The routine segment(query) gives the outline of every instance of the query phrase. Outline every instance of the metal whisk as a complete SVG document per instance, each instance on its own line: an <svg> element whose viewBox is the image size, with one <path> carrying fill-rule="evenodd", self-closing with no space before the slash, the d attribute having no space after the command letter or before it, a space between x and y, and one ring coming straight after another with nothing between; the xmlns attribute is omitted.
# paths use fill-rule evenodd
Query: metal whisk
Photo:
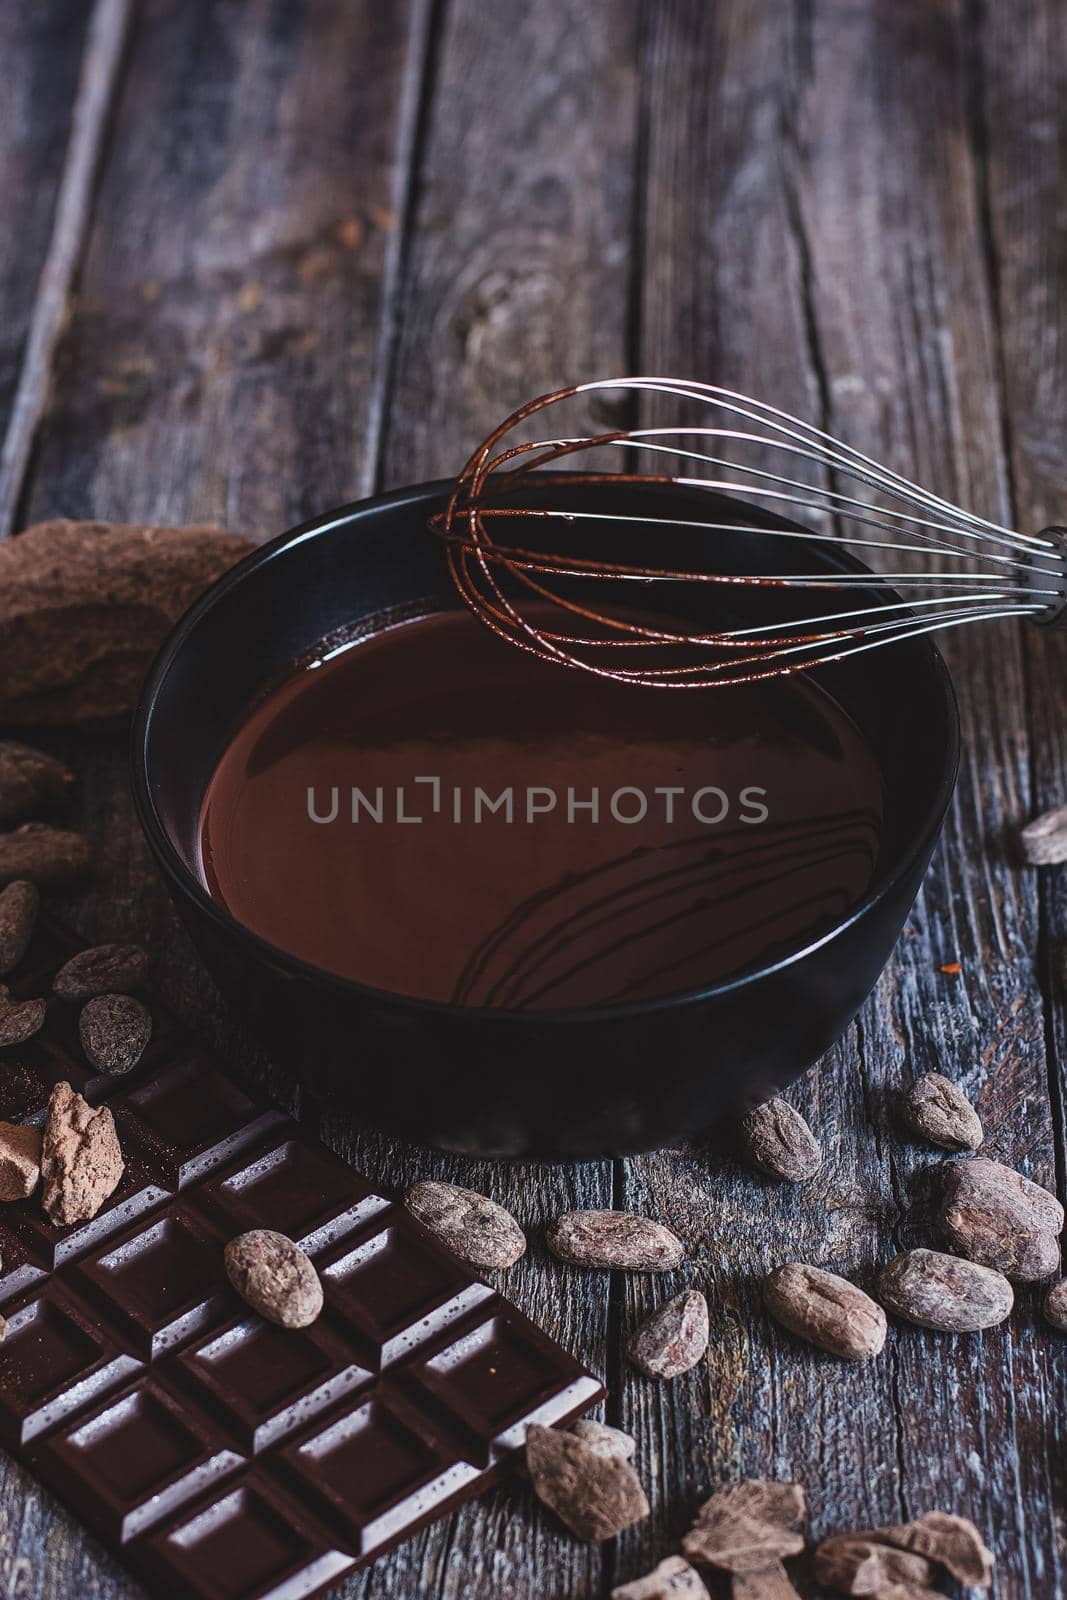
<svg viewBox="0 0 1067 1600"><path fill-rule="evenodd" d="M672 378L634 377L589 382L539 397L513 413L477 449L460 475L447 511L434 520L459 592L477 616L511 643L560 664L648 687L701 688L784 675L931 631L1013 615L1050 626L1067 620L1067 530L1053 527L1029 536L963 510L802 420L766 403L717 386ZM613 390L668 395L708 409L707 425L625 428L595 436L545 438L514 444L508 437L532 417L572 397ZM813 555L811 569L742 571L716 562L716 534L774 541L774 551L836 546L861 555L882 550L938 559L937 568L880 573ZM618 489L659 484L708 494L709 517L644 511L636 494L631 509L619 509ZM618 450L623 470L562 476L542 468L594 449ZM581 544L578 534L601 541L611 530L648 538L637 561ZM701 624L694 626L692 602L680 624L657 585L699 586ZM657 565L655 546L667 536L692 540L684 565ZM609 511L567 495L575 485L614 486ZM634 471L634 453L670 459L682 472ZM753 499L771 514L757 522L723 493ZM818 514L827 525L816 531L785 520L798 511ZM826 482L820 487L793 474L813 462ZM745 458L755 447L765 465L747 466ZM787 590L797 594L796 614L783 604ZM811 591L832 591L822 611ZM665 614L649 615L649 597ZM684 475L688 462L703 475Z"/></svg>

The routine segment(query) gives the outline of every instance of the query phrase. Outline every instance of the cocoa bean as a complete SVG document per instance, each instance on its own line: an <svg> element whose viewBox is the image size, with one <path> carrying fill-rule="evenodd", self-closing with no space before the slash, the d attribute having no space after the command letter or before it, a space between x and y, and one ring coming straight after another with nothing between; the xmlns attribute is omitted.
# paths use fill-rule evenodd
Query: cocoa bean
<svg viewBox="0 0 1067 1600"><path fill-rule="evenodd" d="M739 1137L743 1151L759 1170L773 1177L796 1183L807 1181L819 1171L823 1160L821 1147L804 1118L784 1100L775 1098L758 1105L745 1116L740 1124Z"/></svg>
<svg viewBox="0 0 1067 1600"><path fill-rule="evenodd" d="M1062 1279L1048 1290L1043 1303L1044 1316L1051 1325L1062 1332L1067 1332L1067 1279Z"/></svg>
<svg viewBox="0 0 1067 1600"><path fill-rule="evenodd" d="M793 1262L785 1264L768 1275L763 1284L764 1303L773 1317L791 1332L833 1355L849 1359L862 1359L878 1354L884 1346L887 1330L886 1314L869 1296L847 1280L821 1269L803 1263Z"/></svg>
<svg viewBox="0 0 1067 1600"><path fill-rule="evenodd" d="M935 1576L934 1565L923 1556L879 1542L876 1535L868 1533L835 1536L820 1543L815 1551L814 1570L817 1583L845 1595L879 1597L891 1591L894 1585L912 1585L918 1591L930 1590Z"/></svg>
<svg viewBox="0 0 1067 1600"><path fill-rule="evenodd" d="M974 1261L1001 1272L1014 1281L1032 1281L1052 1275L1059 1266L1059 1237L1064 1221L1063 1208L1051 1193L1009 1168L983 1157L943 1165L942 1227L952 1248Z"/></svg>
<svg viewBox="0 0 1067 1600"><path fill-rule="evenodd" d="M878 1282L878 1296L883 1305L900 1317L921 1327L956 1332L973 1332L999 1324L1010 1314L1015 1296L1010 1283L1000 1272L954 1255L926 1249L916 1249L897 1256L882 1268Z"/></svg>
<svg viewBox="0 0 1067 1600"><path fill-rule="evenodd" d="M148 955L140 946L132 944L113 944L98 946L79 952L60 967L53 980L53 991L59 998L70 1001L86 1000L105 993L122 992L138 987L145 975L148 964Z"/></svg>
<svg viewBox="0 0 1067 1600"><path fill-rule="evenodd" d="M929 1073L915 1081L909 1088L902 1101L902 1115L911 1129L927 1140L949 1150L976 1150L983 1144L984 1134L981 1122L973 1106L957 1085L941 1074Z"/></svg>
<svg viewBox="0 0 1067 1600"><path fill-rule="evenodd" d="M24 824L10 832L0 834L0 888L20 879L28 879L41 888L67 885L83 876L89 867L89 845L82 834L35 822Z"/></svg>
<svg viewBox="0 0 1067 1600"><path fill-rule="evenodd" d="M628 1343L627 1352L631 1363L640 1371L651 1378L670 1379L689 1371L703 1358L708 1348L709 1326L708 1309L705 1297L700 1291L690 1290L679 1294L652 1313L633 1333Z"/></svg>
<svg viewBox="0 0 1067 1600"><path fill-rule="evenodd" d="M590 1210L563 1213L545 1230L548 1247L557 1257L571 1264L592 1269L639 1271L667 1271L684 1261L684 1246L670 1230L651 1219L619 1211Z"/></svg>
<svg viewBox="0 0 1067 1600"><path fill-rule="evenodd" d="M781 1562L775 1562L766 1569L744 1574L734 1574L731 1579L731 1600L801 1600Z"/></svg>
<svg viewBox="0 0 1067 1600"><path fill-rule="evenodd" d="M13 1001L7 988L0 983L0 1049L22 1044L39 1032L44 1022L47 1008L44 1000Z"/></svg>
<svg viewBox="0 0 1067 1600"><path fill-rule="evenodd" d="M0 741L0 825L6 826L33 816L61 804L69 795L74 783L73 774L59 761L51 756L15 741Z"/></svg>
<svg viewBox="0 0 1067 1600"><path fill-rule="evenodd" d="M16 879L0 891L0 976L5 976L16 968L25 955L35 930L40 903L40 895L36 885L29 881Z"/></svg>
<svg viewBox="0 0 1067 1600"><path fill-rule="evenodd" d="M755 1573L771 1569L783 1558L801 1552L805 1542L791 1527L805 1515L804 1491L799 1484L752 1480L718 1490L700 1508L693 1526L683 1540L684 1555L735 1574Z"/></svg>
<svg viewBox="0 0 1067 1600"><path fill-rule="evenodd" d="M977 1528L969 1519L943 1512L933 1511L908 1523L876 1530L872 1536L879 1541L924 1557L941 1567L964 1586L988 1588L992 1581L994 1558L992 1553L985 1545Z"/></svg>
<svg viewBox="0 0 1067 1600"><path fill-rule="evenodd" d="M405 1196L405 1204L414 1216L428 1228L460 1259L478 1268L499 1269L511 1266L524 1254L527 1244L524 1234L512 1215L497 1203L472 1190L443 1182L423 1181L410 1188Z"/></svg>
<svg viewBox="0 0 1067 1600"><path fill-rule="evenodd" d="M306 1327L315 1321L322 1310L323 1290L317 1271L305 1252L284 1234L269 1229L256 1229L239 1236L226 1245L224 1255L225 1271L236 1293L264 1318L282 1327L293 1329Z"/></svg>
<svg viewBox="0 0 1067 1600"><path fill-rule="evenodd" d="M147 668L172 624L213 581L253 548L249 542L212 527L156 527L59 520L37 525L0 545L0 722L19 725L76 723L125 715L134 707Z"/></svg>
<svg viewBox="0 0 1067 1600"><path fill-rule="evenodd" d="M79 1036L87 1061L101 1072L121 1074L132 1070L142 1056L152 1034L152 1018L146 1007L133 997L121 994L107 994L90 999L81 1011L79 1019Z"/></svg>
<svg viewBox="0 0 1067 1600"><path fill-rule="evenodd" d="M44 1128L41 1163L43 1208L52 1223L60 1227L91 1220L121 1181L124 1164L111 1110L105 1107L93 1108L65 1082L58 1083L52 1091Z"/></svg>
<svg viewBox="0 0 1067 1600"><path fill-rule="evenodd" d="M1029 864L1042 865L1057 864L1067 860L1067 807L1061 807L1042 814L1022 828L1019 837L1023 857Z"/></svg>
<svg viewBox="0 0 1067 1600"><path fill-rule="evenodd" d="M754 1479L721 1488L704 1501L698 1510L695 1521L696 1525L727 1510L759 1520L792 1527L806 1516L806 1499L802 1484L785 1481Z"/></svg>
<svg viewBox="0 0 1067 1600"><path fill-rule="evenodd" d="M611 1600L710 1600L708 1591L695 1569L681 1557L671 1556L662 1561L648 1574L612 1590Z"/></svg>
<svg viewBox="0 0 1067 1600"><path fill-rule="evenodd" d="M630 1460L635 1452L635 1442L632 1436L621 1430L593 1419L579 1419L571 1428L571 1433L590 1449L597 1453Z"/></svg>
<svg viewBox="0 0 1067 1600"><path fill-rule="evenodd" d="M599 1541L613 1537L624 1528L647 1517L651 1509L635 1471L626 1459L591 1448L578 1436L531 1423L526 1430L526 1463L533 1488L540 1499L581 1539Z"/></svg>

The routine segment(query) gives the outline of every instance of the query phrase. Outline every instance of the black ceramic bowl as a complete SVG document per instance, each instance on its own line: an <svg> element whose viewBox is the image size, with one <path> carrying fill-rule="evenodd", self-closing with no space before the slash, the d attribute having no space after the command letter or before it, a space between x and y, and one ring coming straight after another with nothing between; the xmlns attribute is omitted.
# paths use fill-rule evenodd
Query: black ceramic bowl
<svg viewBox="0 0 1067 1600"><path fill-rule="evenodd" d="M266 545L224 576L178 624L149 674L133 730L133 787L143 827L195 942L224 993L272 1054L332 1105L348 1107L356 1117L428 1144L478 1155L582 1159L652 1148L701 1131L738 1106L783 1088L839 1037L872 988L909 912L949 804L959 757L956 700L940 654L926 637L871 651L815 675L866 731L887 782L887 829L875 882L861 904L834 930L775 964L695 993L617 1007L553 1012L463 1008L379 991L325 973L262 941L208 896L197 873L198 817L206 785L232 732L253 700L328 633L398 605L457 605L438 543L425 531L448 486L433 484L394 492L322 517ZM674 489L572 486L567 501L606 511L642 498L641 509L759 524L770 529L788 526L754 507ZM716 562L772 572L797 549L773 538L715 533ZM807 554L826 571L865 571L851 557L818 545Z"/></svg>

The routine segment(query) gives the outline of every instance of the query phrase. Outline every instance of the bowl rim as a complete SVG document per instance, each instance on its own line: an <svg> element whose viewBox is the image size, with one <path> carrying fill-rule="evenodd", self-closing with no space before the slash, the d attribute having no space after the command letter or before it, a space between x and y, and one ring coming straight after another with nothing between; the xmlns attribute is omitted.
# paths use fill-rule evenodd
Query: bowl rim
<svg viewBox="0 0 1067 1600"><path fill-rule="evenodd" d="M374 987L318 967L258 935L215 900L175 846L155 804L149 755L153 723L170 669L206 615L257 572L304 543L387 509L424 503L444 495L455 485L443 478L405 486L347 503L313 517L257 547L216 580L178 620L161 646L144 679L131 727L129 756L132 793L139 822L164 876L220 933L246 943L259 958L351 1000L501 1028L595 1024L696 1006L742 991L803 960L846 933L891 892L933 845L943 824L958 775L961 739L958 699L944 657L930 636L921 639L941 686L949 728L945 757L921 827L883 875L877 871L872 886L848 915L823 934L779 958L721 982L650 999L614 1005L540 1009L466 1006ZM868 570L855 556L834 549L833 560L856 570Z"/></svg>

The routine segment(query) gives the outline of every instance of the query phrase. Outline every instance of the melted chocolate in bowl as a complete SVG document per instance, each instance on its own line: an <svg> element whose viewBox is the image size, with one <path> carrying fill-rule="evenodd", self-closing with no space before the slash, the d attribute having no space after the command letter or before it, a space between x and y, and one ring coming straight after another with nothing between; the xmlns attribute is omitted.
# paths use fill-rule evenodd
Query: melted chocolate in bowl
<svg viewBox="0 0 1067 1600"><path fill-rule="evenodd" d="M793 952L832 928L863 898L875 875L883 826L883 781L875 756L855 724L826 692L800 678L710 691L674 692L623 685L545 663L501 641L464 611L449 611L385 627L294 672L253 709L222 756L205 795L200 826L202 875L210 893L242 923L279 948L333 973L396 993L476 1007L571 1008L624 1003L697 990Z"/></svg>

